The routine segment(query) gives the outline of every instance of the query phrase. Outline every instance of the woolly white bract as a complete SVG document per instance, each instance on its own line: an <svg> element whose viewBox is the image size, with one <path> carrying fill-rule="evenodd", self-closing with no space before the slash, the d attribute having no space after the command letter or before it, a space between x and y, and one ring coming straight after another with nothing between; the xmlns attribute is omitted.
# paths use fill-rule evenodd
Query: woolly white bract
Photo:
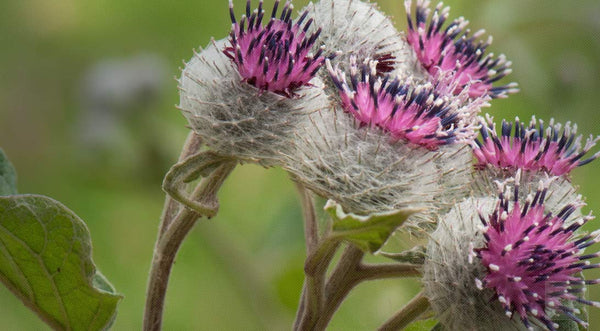
<svg viewBox="0 0 600 331"><path fill-rule="evenodd" d="M498 182L504 182L508 181L519 185L519 198L522 200L526 199L528 195L534 195L539 187L540 182L544 182L548 187L548 192L545 201L546 211L555 214L559 212L561 208L568 204L573 204L581 200L581 195L577 193L577 189L572 183L570 179L565 176L550 176L546 173L542 171L514 171L487 166L483 169L477 169L473 174L473 179L470 180L473 190L473 195L479 197L486 197L495 196L498 189ZM572 219L581 216L580 210L576 210L569 219Z"/></svg>

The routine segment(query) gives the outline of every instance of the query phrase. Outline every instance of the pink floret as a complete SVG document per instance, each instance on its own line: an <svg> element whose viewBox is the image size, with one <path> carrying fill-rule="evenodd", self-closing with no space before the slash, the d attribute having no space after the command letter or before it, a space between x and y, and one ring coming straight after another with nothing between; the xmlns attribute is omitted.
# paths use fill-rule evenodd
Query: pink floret
<svg viewBox="0 0 600 331"><path fill-rule="evenodd" d="M518 91L514 83L493 88L493 83L507 75L511 72L510 65L502 54L496 59L490 54L484 56L486 48L491 44L491 37L485 42L477 40L483 33L483 29L469 36L470 30L465 28L469 23L461 17L452 21L446 28L442 28L448 19L449 7L442 8L442 3L438 4L430 18L431 10L429 6L429 1L418 0L416 6L416 18L414 22L411 16L412 0L405 0L408 24L407 41L413 48L421 65L429 72L434 79L440 74L447 75L446 72L453 72L455 87L455 93L460 93L467 85L469 94L473 98L488 95L493 98L505 97L509 94Z"/></svg>
<svg viewBox="0 0 600 331"><path fill-rule="evenodd" d="M250 0L247 0L246 15L242 16L240 22L236 21L231 0L230 4L230 14L233 25L229 40L231 45L225 48L224 52L236 65L241 76L245 81L261 90L265 90L291 97L295 89L308 84L325 61L320 48L315 55L311 53L314 44L320 33L320 28L308 37L307 32L313 20L309 19L303 27L302 24L309 13L305 11L295 23L290 18L294 7L287 1L279 17L276 17L279 0L275 2L271 17L267 25L263 26L262 21L264 14L261 0L257 9L252 12L250 10Z"/></svg>
<svg viewBox="0 0 600 331"><path fill-rule="evenodd" d="M464 121L465 113L460 113L452 103L437 94L433 85L429 84L415 87L400 80L377 76L376 63L357 65L353 62L350 75L351 85L347 83L344 73L337 69L333 69L328 61L327 63L331 78L338 89L342 106L345 111L352 114L360 124L369 126L378 127L387 132L396 140L402 140L434 150L440 146L460 141L471 139L474 132L468 121Z"/></svg>
<svg viewBox="0 0 600 331"><path fill-rule="evenodd" d="M588 163L600 156L599 152L586 159L582 159L585 155L595 144L599 138L588 137L585 145L581 147L582 135L576 136L576 125L572 126L568 122L561 131L562 126L551 121L545 130L542 121L536 121L534 117L527 128L517 118L514 123L503 121L500 137L496 132L495 125L489 117L487 123L482 123L481 133L482 141L475 140L473 146L473 152L478 162L477 167L482 168L490 165L494 167L510 169L519 169L535 171L544 171L552 175L558 176L567 174L574 168Z"/></svg>

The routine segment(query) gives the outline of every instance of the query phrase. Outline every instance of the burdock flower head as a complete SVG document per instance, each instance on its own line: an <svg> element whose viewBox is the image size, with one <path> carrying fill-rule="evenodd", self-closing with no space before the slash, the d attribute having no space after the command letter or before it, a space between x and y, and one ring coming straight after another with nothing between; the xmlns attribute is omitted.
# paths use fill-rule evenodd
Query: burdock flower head
<svg viewBox="0 0 600 331"><path fill-rule="evenodd" d="M417 0L415 18L413 22L411 11L412 0L405 0L405 8L407 13L408 27L407 40L414 50L420 63L431 75L434 80L440 75L446 76L448 72L452 72L452 80L457 83L455 92L460 92L465 86L469 85L469 93L471 97L478 97L484 95L488 95L493 98L505 97L509 94L517 91L515 83L499 86L492 86L492 84L510 73L511 62L506 60L505 56L501 55L496 58L491 54L485 55L486 48L491 44L493 38L489 37L485 42L478 39L484 34L484 30L480 30L472 34L467 28L468 22L462 17L454 20L444 28L449 15L449 7L443 7L442 3L438 3L431 15L430 0Z"/></svg>
<svg viewBox="0 0 600 331"><path fill-rule="evenodd" d="M321 0L313 4L309 5L308 9L314 18L316 25L322 27L322 31L318 40L325 48L329 52L337 54L333 60L334 64L342 66L346 70L351 57L357 58L359 62L369 59L377 60L377 71L378 75L389 73L403 77L409 77L425 79L426 74L421 68L414 54L404 38L396 29L392 21L377 8L375 4L357 0ZM325 76L326 72L320 72Z"/></svg>
<svg viewBox="0 0 600 331"><path fill-rule="evenodd" d="M285 166L298 180L315 192L338 202L346 212L365 214L388 211L405 207L422 207L433 213L448 206L450 202L464 196L471 167L471 156L465 143L474 137L475 115L484 101L463 104L464 99L438 95L434 85L415 86L410 79L404 80L377 76L377 64L373 62L361 63L352 62L348 84L344 72L328 64L329 71L338 93L337 102L332 109L325 109L310 115L301 127L295 140L295 152L289 155ZM408 222L422 229L423 220L432 220L427 218Z"/></svg>
<svg viewBox="0 0 600 331"><path fill-rule="evenodd" d="M528 125L523 123L517 117L514 122L502 121L501 128L497 129L492 117L488 116L486 120L481 119L481 139L474 140L472 144L473 152L476 159L476 167L475 177L472 183L476 190L488 196L497 189L493 181L511 178L520 170L521 197L535 192L539 181L552 176L558 176L549 184L548 195L545 205L553 212L558 212L557 208L569 203L573 203L579 199L576 189L571 182L569 172L575 168L586 164L597 158L600 152L590 156L586 156L595 144L599 138L590 136L582 147L583 136L577 134L577 127L568 123L562 125L551 120L546 127L543 121L532 118Z"/></svg>
<svg viewBox="0 0 600 331"><path fill-rule="evenodd" d="M287 140L295 130L297 122L308 113L316 111L328 103L321 81L314 76L324 61L322 50L314 45L320 30L313 33L306 32L312 24L305 11L296 21L291 20L292 5L287 1L278 15L279 1L276 1L266 24L261 0L257 9L252 11L248 0L245 14L237 21L230 1L232 30L228 40L214 41L204 50L192 58L183 70L179 83L181 98L180 107L195 132L200 135L209 147L221 154L247 161L254 161L266 165L276 163L278 151L289 144Z"/></svg>
<svg viewBox="0 0 600 331"><path fill-rule="evenodd" d="M573 303L591 305L600 308L600 303L589 301L583 298L586 284L596 284L596 280L586 281L580 273L585 269L596 268L600 265L590 263L589 259L599 256L598 254L581 254L585 248L599 241L600 232L579 236L574 234L579 228L594 217L584 216L573 222L567 222L570 215L584 204L580 202L566 206L555 215L545 212L544 201L548 189L541 187L534 196L529 196L522 206L517 197L512 201L501 193L496 209L487 217L481 216L485 246L474 250L487 271L484 278L475 280L478 287L492 289L509 318L516 313L526 327L531 328L530 319L541 321L549 330L556 330L559 326L552 321L548 311L558 312L567 316L586 328L588 324L575 315L582 313Z"/></svg>
<svg viewBox="0 0 600 331"><path fill-rule="evenodd" d="M596 306L600 304L584 299L585 285L596 284L599 280L585 280L581 274L582 270L599 267L587 261L599 254L583 254L584 249L600 240L600 233L578 234L580 227L593 217L580 216L573 220L570 216L584 205L581 201L566 205L555 214L546 211L545 200L548 187L541 183L539 189L523 201L518 198L518 185L514 185L512 193L502 187L498 198L471 198L457 205L441 219L438 228L432 235L428 248L428 257L424 269L424 288L436 315L445 327L454 330L514 330L531 329L535 326L554 331L559 327L553 320L554 316L563 315L586 327L585 322L579 317L581 304Z"/></svg>

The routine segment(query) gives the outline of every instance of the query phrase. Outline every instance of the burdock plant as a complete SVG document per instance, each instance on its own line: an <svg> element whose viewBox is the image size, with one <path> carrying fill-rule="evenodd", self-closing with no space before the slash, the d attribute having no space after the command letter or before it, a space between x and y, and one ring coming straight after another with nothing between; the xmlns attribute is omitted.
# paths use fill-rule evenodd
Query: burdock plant
<svg viewBox="0 0 600 331"><path fill-rule="evenodd" d="M357 0L322 0L309 5L296 16L291 1L276 1L270 11L248 0L241 16L230 0L229 15L232 23L230 35L195 53L180 73L180 109L191 130L177 163L167 173L162 186L167 195L150 271L143 330L160 330L169 276L177 251L198 219L214 217L219 207L217 192L235 167L244 162L287 170L301 195L306 245L305 278L293 330L324 330L348 294L364 281L409 277L420 278L423 290L380 326L381 330L399 330L420 319L433 319L434 330L568 330L588 327L585 307L600 307L600 303L585 297L586 286L600 283L600 279L586 279L585 270L600 267L591 261L600 255L589 248L600 240L600 230L589 233L582 227L594 217L581 211L585 204L569 174L572 169L592 162L600 153L589 155L599 138L577 136L575 125L535 120L526 126L518 118L497 127L491 116L478 116L492 99L504 98L517 91L516 83L497 83L512 71L506 56L486 53L492 38L481 40L484 31L471 32L464 17L449 21L449 9L441 4L432 9L428 1L417 0L413 15L413 1L405 0L407 31L401 33L374 4ZM17 194L15 171L0 150L0 280L53 328L63 330L98 330L110 328L120 296L92 263L90 238L84 223L66 207L48 197ZM403 251L386 250L391 235L422 240ZM387 263L366 263L364 257L375 253L390 259ZM322 201L327 219L317 221L316 205Z"/></svg>

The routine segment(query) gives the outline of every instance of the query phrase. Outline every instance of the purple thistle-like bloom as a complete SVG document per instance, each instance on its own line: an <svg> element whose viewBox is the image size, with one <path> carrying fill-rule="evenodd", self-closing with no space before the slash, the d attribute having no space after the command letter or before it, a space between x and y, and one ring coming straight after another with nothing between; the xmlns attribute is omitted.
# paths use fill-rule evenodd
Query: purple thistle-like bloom
<svg viewBox="0 0 600 331"><path fill-rule="evenodd" d="M308 11L303 12L294 24L291 18L293 7L289 1L286 2L278 18L277 13L279 0L275 2L268 25L263 26L262 22L264 14L263 1L260 1L257 9L251 12L251 0L247 0L246 13L239 22L236 21L232 2L229 3L231 20L233 24L230 36L230 46L226 47L224 52L236 65L240 74L246 82L262 90L266 90L290 97L295 89L308 84L323 63L322 48L314 54L310 53L320 33L321 28L308 36L307 32L313 21L311 18L302 26L308 15Z"/></svg>
<svg viewBox="0 0 600 331"><path fill-rule="evenodd" d="M478 161L477 167L483 168L488 165L501 168L532 170L537 171L541 170L556 176L567 174L575 167L587 164L600 156L600 151L589 158L583 159L586 153L593 147L600 137L590 136L583 147L581 146L582 136L576 134L578 127L567 122L564 126L551 120L547 128L542 121L536 121L534 116L527 128L517 117L514 124L503 120L500 137L496 132L496 128L492 118L488 117L487 123L482 122L481 132L482 140L475 140L473 144L473 152Z"/></svg>
<svg viewBox="0 0 600 331"><path fill-rule="evenodd" d="M468 122L468 117L474 114L479 109L474 105L469 108L470 113L461 112L450 100L438 94L435 85L429 84L414 87L411 83L387 77L378 77L376 60L360 66L352 62L350 77L351 85L347 84L345 74L338 68L334 69L327 60L327 66L333 82L338 89L343 109L354 116L356 120L363 125L376 126L390 133L395 140L402 140L434 150L440 146L472 138L474 134L473 128Z"/></svg>
<svg viewBox="0 0 600 331"><path fill-rule="evenodd" d="M587 327L585 322L578 318L579 310L570 306L567 302L575 302L600 307L600 303L581 298L587 284L597 284L600 280L585 280L579 276L582 270L599 267L599 264L592 264L587 260L600 256L597 254L581 255L584 249L600 240L599 232L577 237L574 233L584 224L594 217L584 216L573 222L566 222L571 214L584 204L580 202L568 205L555 215L544 212L544 200L548 189L541 186L533 197L529 196L522 207L518 199L518 185L515 185L513 203L501 192L496 209L487 219L480 213L480 219L484 226L483 235L485 239L485 247L474 250L487 270L487 274L483 280L475 279L479 289L490 288L495 292L495 296L505 309L506 315L510 317L516 312L525 326L532 329L529 318L539 319L549 330L556 330L557 326L548 315L548 309L564 314L578 323Z"/></svg>
<svg viewBox="0 0 600 331"><path fill-rule="evenodd" d="M442 8L442 2L437 5L430 20L431 9L429 7L430 1L424 0L418 0L416 4L416 18L414 23L411 16L412 0L405 0L405 8L407 13L408 27L407 40L414 50L423 67L435 78L442 72L454 71L454 79L457 84L455 93L460 92L465 86L469 85L469 94L472 98L487 95L493 98L505 97L510 93L518 91L515 83L494 87L492 84L510 73L511 62L507 61L503 54L494 59L493 54L484 55L487 47L491 44L492 38L490 37L484 42L477 39L483 34L485 30L479 30L470 36L470 30L466 28L468 21L461 17L453 21L443 30L444 24L448 18L449 7Z"/></svg>

